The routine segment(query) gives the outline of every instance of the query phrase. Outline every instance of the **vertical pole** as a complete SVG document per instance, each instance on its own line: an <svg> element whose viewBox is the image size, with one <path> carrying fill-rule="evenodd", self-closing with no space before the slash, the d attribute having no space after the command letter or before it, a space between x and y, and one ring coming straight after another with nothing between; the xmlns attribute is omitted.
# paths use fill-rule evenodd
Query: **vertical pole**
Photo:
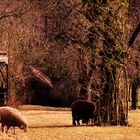
<svg viewBox="0 0 140 140"><path fill-rule="evenodd" d="M8 98L7 100L8 95L7 97L8 91L8 63L6 66L6 93L5 97L6 95L5 100L5 105L7 105L7 102Z"/></svg>

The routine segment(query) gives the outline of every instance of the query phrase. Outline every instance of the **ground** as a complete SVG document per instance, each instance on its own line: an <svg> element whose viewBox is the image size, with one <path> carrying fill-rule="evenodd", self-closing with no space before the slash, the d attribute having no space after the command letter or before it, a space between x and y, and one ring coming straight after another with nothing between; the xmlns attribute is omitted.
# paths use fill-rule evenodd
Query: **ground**
<svg viewBox="0 0 140 140"><path fill-rule="evenodd" d="M47 107L35 106L29 107L31 106L25 106L20 108L20 110L25 117L29 123L29 127L27 133L25 133L21 130L18 127L16 130L16 134L14 135L12 134L12 130L11 128L8 134L2 134L0 131L0 140L139 140L140 138L140 110L133 111L129 111L129 126L125 127L117 126L108 126L104 127L90 126L84 126L86 125L79 126L75 126L77 127L72 126L72 121L71 112L69 108L61 109L63 108L55 108Z"/></svg>

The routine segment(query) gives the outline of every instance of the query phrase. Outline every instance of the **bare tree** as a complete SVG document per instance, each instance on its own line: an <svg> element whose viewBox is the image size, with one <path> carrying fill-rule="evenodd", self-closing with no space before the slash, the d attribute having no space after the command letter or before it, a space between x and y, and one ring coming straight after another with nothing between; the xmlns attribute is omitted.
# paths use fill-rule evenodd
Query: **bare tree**
<svg viewBox="0 0 140 140"><path fill-rule="evenodd" d="M0 1L1 10L0 13L1 43L1 48L2 50L6 50L8 53L9 60L8 69L8 76L9 90L8 88L9 104L14 104L21 98L16 98L23 95L24 97L25 91L23 91L25 85L24 81L25 82L27 74L26 69L31 63L36 56L38 55L38 51L40 51L36 49L38 48L41 50L45 47L42 41L42 44L40 44L42 36L43 36L43 30L44 26L42 22L42 12L37 5L37 1L22 1L7 0L3 1ZM41 46L40 48L37 46ZM41 53L40 56L41 58Z"/></svg>

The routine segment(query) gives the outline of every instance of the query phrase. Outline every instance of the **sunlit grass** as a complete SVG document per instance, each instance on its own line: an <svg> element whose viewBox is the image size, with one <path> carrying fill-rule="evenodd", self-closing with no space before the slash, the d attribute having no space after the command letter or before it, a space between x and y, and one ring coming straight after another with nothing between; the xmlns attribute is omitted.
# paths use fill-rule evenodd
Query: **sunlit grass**
<svg viewBox="0 0 140 140"><path fill-rule="evenodd" d="M71 111L67 110L67 111L62 110L58 111L58 107L57 109L49 107L42 107L42 109L41 110L41 106L26 106L26 110L22 110L22 114L25 116L29 123L28 133L25 133L17 128L16 131L16 135L12 135L12 132L8 133L8 135L4 134L0 134L0 138L2 137L6 138L3 140L13 140L11 139L20 140L139 140L140 138L140 110L133 111L129 111L129 127L113 126L100 127L94 126L88 126L84 125L80 126L76 126L76 127L72 126L72 122ZM25 109L25 105L22 109L24 108ZM36 108L35 110L32 108ZM30 108L31 110L28 109Z"/></svg>
<svg viewBox="0 0 140 140"><path fill-rule="evenodd" d="M24 110L39 110L52 111L66 111L70 110L70 108L64 107L55 107L43 106L39 105L41 106L37 105L22 105L18 107L19 109Z"/></svg>

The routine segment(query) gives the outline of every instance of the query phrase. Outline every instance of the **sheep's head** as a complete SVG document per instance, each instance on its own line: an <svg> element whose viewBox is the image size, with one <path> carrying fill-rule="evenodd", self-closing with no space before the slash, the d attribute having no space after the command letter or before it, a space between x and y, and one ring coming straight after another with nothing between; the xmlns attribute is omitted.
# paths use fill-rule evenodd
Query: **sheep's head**
<svg viewBox="0 0 140 140"><path fill-rule="evenodd" d="M25 133L26 131L27 133L27 126L28 125L24 124L20 126L20 129L23 129Z"/></svg>

